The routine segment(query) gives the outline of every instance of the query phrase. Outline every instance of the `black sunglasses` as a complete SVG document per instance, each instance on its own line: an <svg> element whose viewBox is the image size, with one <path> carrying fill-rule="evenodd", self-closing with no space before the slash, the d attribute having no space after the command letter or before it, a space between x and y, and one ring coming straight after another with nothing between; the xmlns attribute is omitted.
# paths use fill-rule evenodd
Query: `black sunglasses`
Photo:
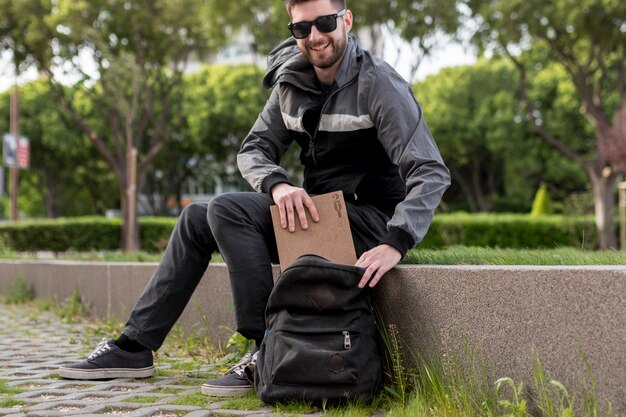
<svg viewBox="0 0 626 417"><path fill-rule="evenodd" d="M318 31L324 33L329 33L334 31L337 27L337 18L345 15L346 10L344 9L336 13L319 17L313 21L303 21L294 23L292 22L287 25L292 34L297 39L302 39L306 38L310 35L312 26L315 25Z"/></svg>

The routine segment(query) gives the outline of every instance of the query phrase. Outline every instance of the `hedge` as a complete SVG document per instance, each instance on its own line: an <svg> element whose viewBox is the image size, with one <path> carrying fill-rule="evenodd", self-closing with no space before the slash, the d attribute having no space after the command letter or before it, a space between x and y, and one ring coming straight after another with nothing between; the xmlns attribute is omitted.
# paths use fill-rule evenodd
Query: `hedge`
<svg viewBox="0 0 626 417"><path fill-rule="evenodd" d="M553 215L536 217L520 214L477 214L456 213L436 215L428 233L420 247L427 248L439 248L456 245L508 248L539 248L572 247L591 249L597 248L597 237L593 217L572 217ZM119 249L121 232L121 220L98 217L79 217L44 220L32 220L0 224L0 245L6 250L22 252L49 251L57 252L70 251L113 250ZM162 251L176 222L176 218L139 217L141 249L151 252Z"/></svg>
<svg viewBox="0 0 626 417"><path fill-rule="evenodd" d="M479 214L456 213L452 214L436 214L429 231L419 247L432 248L438 248L455 245L507 248L541 248L572 247L588 249L596 249L598 244L597 233L593 216L570 216L556 215L534 216L523 214L493 214L489 213Z"/></svg>
<svg viewBox="0 0 626 417"><path fill-rule="evenodd" d="M0 244L4 249L22 252L48 251L59 252L69 251L116 250L120 249L122 220L118 218L111 219L95 217L80 217L22 221L15 223L0 224ZM143 250L155 252L163 250L167 241L176 222L176 218L158 218L140 217L139 222L141 246Z"/></svg>

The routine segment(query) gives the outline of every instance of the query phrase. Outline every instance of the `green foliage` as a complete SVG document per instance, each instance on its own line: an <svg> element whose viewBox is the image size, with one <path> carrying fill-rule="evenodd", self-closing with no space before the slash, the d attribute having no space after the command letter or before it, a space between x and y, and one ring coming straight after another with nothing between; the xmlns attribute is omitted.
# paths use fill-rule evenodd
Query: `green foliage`
<svg viewBox="0 0 626 417"><path fill-rule="evenodd" d="M524 385L521 381L517 386L512 379L508 377L498 379L495 383L496 391L499 394L503 386L509 387L512 395L512 399L505 399L498 401L505 411L502 417L530 417L531 415L527 410L526 400L522 399L524 392Z"/></svg>
<svg viewBox="0 0 626 417"><path fill-rule="evenodd" d="M135 403L146 404L150 404L155 403L161 399L161 397L151 396L145 395L147 396L137 396L128 398L123 400L123 402Z"/></svg>
<svg viewBox="0 0 626 417"><path fill-rule="evenodd" d="M87 307L83 304L82 299L77 289L75 289L70 296L58 305L53 306L54 312L67 323L75 323L85 319L89 313Z"/></svg>
<svg viewBox="0 0 626 417"><path fill-rule="evenodd" d="M401 348L398 329L394 324L385 325L380 315L377 314L377 327L384 346L384 364L385 380L384 391L392 400L404 405L408 403L409 387L413 386L412 376L405 365L406 362Z"/></svg>
<svg viewBox="0 0 626 417"><path fill-rule="evenodd" d="M460 213L450 214L442 213L436 215L428 233L419 249L440 248L458 245L505 248L541 248L572 247L590 249L596 248L597 241L593 216L566 216L556 215L537 217L518 214L474 214ZM76 251L113 251L119 247L121 224L120 219L106 219L102 217L78 217L49 220L34 220L0 225L0 245L7 250L22 252L49 251L55 252ZM141 244L147 251L158 252L164 249L175 224L176 218L140 217ZM141 255L133 254L133 260L142 261ZM153 257L148 257L148 261L155 261Z"/></svg>
<svg viewBox="0 0 626 417"><path fill-rule="evenodd" d="M4 380L0 380L0 395L13 395L22 393L25 390L15 387L9 387L8 384L9 381Z"/></svg>
<svg viewBox="0 0 626 417"><path fill-rule="evenodd" d="M18 205L21 213L31 217L56 217L62 215L77 215L94 213L115 204L115 185L111 171L90 146L87 138L81 135L76 126L69 124L62 113L57 101L45 80L37 80L20 86L20 134L30 138L30 169L20 171L20 184ZM9 111L9 92L0 94L0 132L8 131Z"/></svg>
<svg viewBox="0 0 626 417"><path fill-rule="evenodd" d="M544 184L542 184L537 191L537 192L533 201L532 208L530 213L531 217L544 216L542 215L552 214L552 211L550 197L548 193L547 186Z"/></svg>
<svg viewBox="0 0 626 417"><path fill-rule="evenodd" d="M72 249L90 250L97 249L111 249L119 247L121 222L117 219L108 219L97 217L83 217L38 221L34 220L2 225L0 229L0 237L6 246L18 251L37 251L42 250L60 252Z"/></svg>
<svg viewBox="0 0 626 417"><path fill-rule="evenodd" d="M621 266L626 265L626 251L589 251L576 248L513 249L475 247L457 246L452 246L438 249L427 249L420 247L410 250L403 259L401 263L410 264L455 265L614 265Z"/></svg>
<svg viewBox="0 0 626 417"><path fill-rule="evenodd" d="M452 174L452 186L444 196L444 203L455 209L460 206L473 212L498 211L527 212L540 180L559 185L551 188L559 191L554 200L560 201L573 192L584 190L587 181L583 170L540 139L525 121L516 91L510 87L518 83L518 75L512 64L502 59L480 59L475 65L446 68L413 87L423 107L426 120L437 142L445 162ZM533 99L542 102L542 112L550 117L549 123L560 126L562 134L570 138L572 144L581 142L589 136L584 119L580 118L579 103L572 91L571 83L559 68L552 66L540 70L541 77L533 78L532 89Z"/></svg>
<svg viewBox="0 0 626 417"><path fill-rule="evenodd" d="M113 250L119 248L121 228L121 219L108 219L101 217L78 217L76 218L65 218L50 220L34 220L0 225L0 242L6 247L14 250L27 252L42 251L62 252L70 250L80 251L99 250ZM169 237L176 221L174 218L148 218L140 220L142 245L149 250L155 251L161 249Z"/></svg>
<svg viewBox="0 0 626 417"><path fill-rule="evenodd" d="M213 402L214 402L214 399L205 395L200 392L189 394L180 396L171 402L172 405L180 405L199 406L203 406L201 407L207 406Z"/></svg>
<svg viewBox="0 0 626 417"><path fill-rule="evenodd" d="M257 410L263 407L263 403L254 392L247 395L239 398L231 399L226 401L222 404L221 408L225 409L242 410L246 410L250 411L253 410Z"/></svg>
<svg viewBox="0 0 626 417"><path fill-rule="evenodd" d="M0 398L0 408L14 408L16 407L25 405L25 402L21 400L18 400L9 396L9 397L4 398Z"/></svg>
<svg viewBox="0 0 626 417"><path fill-rule="evenodd" d="M520 214L474 214L460 213L448 214L442 213L436 215L426 236L419 248L438 248L455 245L507 248L538 248L575 247L589 249L594 249L597 245L596 231L593 217L587 216L567 216L555 215L536 218Z"/></svg>
<svg viewBox="0 0 626 417"><path fill-rule="evenodd" d="M6 297L6 304L23 304L32 301L34 298L34 294L24 277L18 276L13 282L11 287Z"/></svg>

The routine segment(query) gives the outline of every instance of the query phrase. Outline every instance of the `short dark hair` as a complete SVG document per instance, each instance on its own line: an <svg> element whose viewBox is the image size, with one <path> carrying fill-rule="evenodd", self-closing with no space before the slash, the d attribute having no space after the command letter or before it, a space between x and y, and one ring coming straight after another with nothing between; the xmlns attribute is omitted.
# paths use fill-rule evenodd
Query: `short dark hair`
<svg viewBox="0 0 626 417"><path fill-rule="evenodd" d="M288 12L290 13L293 6L310 1L315 1L313 0L284 0L285 7L286 7ZM331 0L331 3L336 7L338 11L345 9L346 9L346 0Z"/></svg>

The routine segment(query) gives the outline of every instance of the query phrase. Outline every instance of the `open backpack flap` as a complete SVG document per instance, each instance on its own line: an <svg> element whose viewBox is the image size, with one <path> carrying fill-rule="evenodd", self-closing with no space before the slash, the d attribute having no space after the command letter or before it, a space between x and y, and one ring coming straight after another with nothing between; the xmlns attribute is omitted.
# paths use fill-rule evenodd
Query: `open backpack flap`
<svg viewBox="0 0 626 417"><path fill-rule="evenodd" d="M256 392L262 400L269 403L288 400L321 401L337 402L356 399L369 401L381 388L381 365L375 341L376 329L369 291L356 287L365 270L356 266L336 264L316 255L303 255L282 273L272 291L266 310L267 331L259 351L254 377Z"/></svg>

